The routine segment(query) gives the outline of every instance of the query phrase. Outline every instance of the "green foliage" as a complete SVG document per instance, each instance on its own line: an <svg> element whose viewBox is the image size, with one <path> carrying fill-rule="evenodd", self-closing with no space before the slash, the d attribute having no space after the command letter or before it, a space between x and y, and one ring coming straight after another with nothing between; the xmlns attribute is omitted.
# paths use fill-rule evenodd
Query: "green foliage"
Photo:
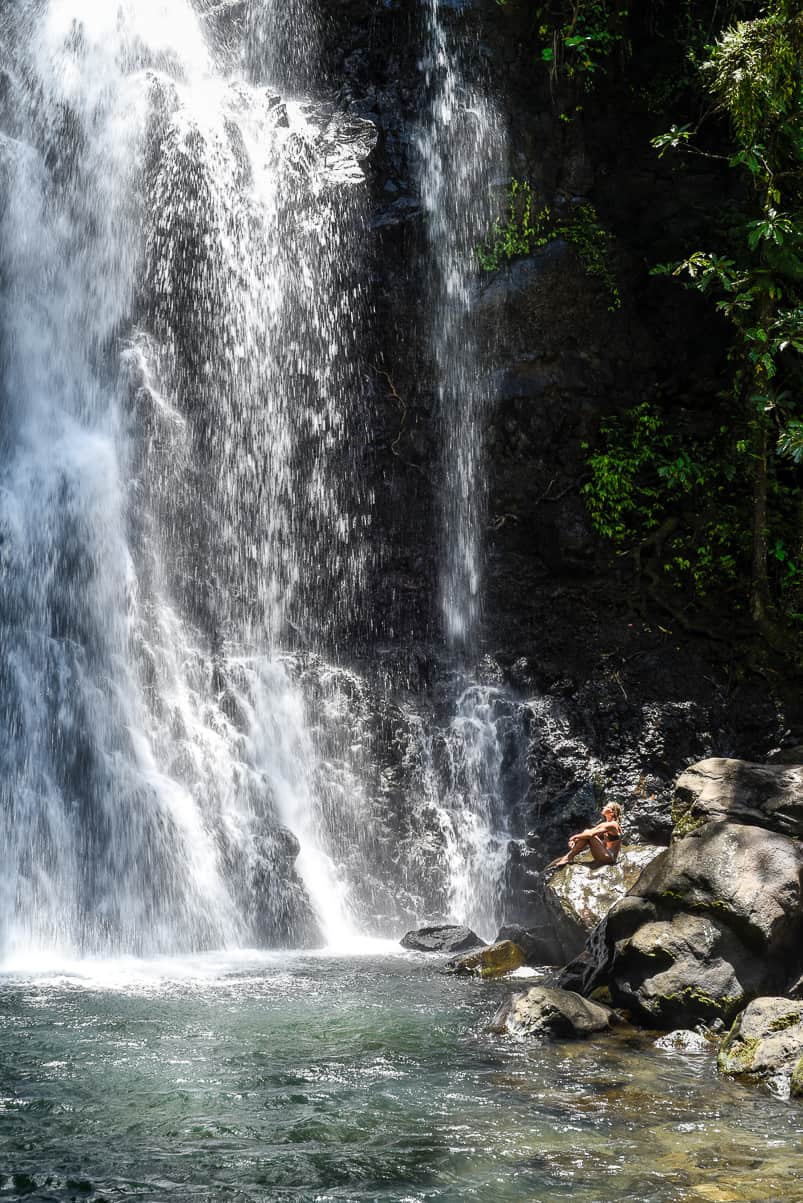
<svg viewBox="0 0 803 1203"><path fill-rule="evenodd" d="M722 33L699 70L703 89L729 121L734 147L727 160L745 184L744 214L726 248L694 251L679 263L659 265L654 272L682 278L688 286L713 299L716 309L729 321L733 334L730 356L733 367L731 394L732 410L746 426L742 447L752 447L752 614L758 623L766 622L772 582L777 606L794 615L789 600L802 592L801 571L788 550L789 536L772 533L800 496L800 480L785 481L782 467L768 459L767 448L797 465L803 463L803 421L800 417L803 358L803 18L798 0L768 0L756 17L738 22ZM675 126L652 141L661 155L670 149L701 153L688 126ZM800 543L803 533L799 529L794 541Z"/></svg>
<svg viewBox="0 0 803 1203"><path fill-rule="evenodd" d="M612 0L575 0L569 3L554 2L535 5L534 16L538 39L537 58L554 74L560 74L570 80L579 80L586 91L592 89L596 77L605 73L608 61L615 52L627 50L626 22L629 13L626 4ZM510 0L497 0L503 8Z"/></svg>
<svg viewBox="0 0 803 1203"><path fill-rule="evenodd" d="M647 531L657 526L660 514L658 481L651 479L651 471L657 451L666 450L671 440L664 430L662 421L646 401L618 417L610 417L603 420L600 427L601 446L588 457L588 466L591 472L591 481L583 486L582 492L594 527L602 535L620 546L636 537L637 529Z"/></svg>
<svg viewBox="0 0 803 1203"><path fill-rule="evenodd" d="M611 236L601 223L594 207L589 203L572 206L564 213L558 213L547 205L537 206L529 183L513 178L509 186L505 218L494 223L486 239L477 249L478 260L483 270L494 271L517 257L528 255L557 239L563 239L574 247L587 274L601 283L609 297L608 310L615 311L621 307L621 298L615 274L611 265Z"/></svg>
<svg viewBox="0 0 803 1203"><path fill-rule="evenodd" d="M663 583L670 588L690 589L701 599L735 589L749 570L751 533L750 482L752 458L747 428L721 425L713 436L682 439L669 431L665 419L651 404L644 402L620 414L607 417L600 423L599 440L586 459L591 478L581 491L594 528L622 554L634 554L639 561L647 548ZM798 492L794 483L784 479L783 470L770 474L770 494L772 506L769 552L771 584L777 607L793 625L803 621L797 610L803 583L803 564L793 548Z"/></svg>
<svg viewBox="0 0 803 1203"><path fill-rule="evenodd" d="M789 458L797 465L803 464L803 421L796 418L791 418L778 438L778 450L780 454Z"/></svg>
<svg viewBox="0 0 803 1203"><path fill-rule="evenodd" d="M733 503L734 484L745 468L744 457L733 447L731 455L723 456L720 440L696 441L681 447L676 436L669 433L662 416L646 401L619 415L608 417L601 422L599 444L587 457L591 478L581 489L594 528L624 553L637 552L648 545L654 546L660 572L669 586L690 586L701 598L735 581L749 536L738 506Z"/></svg>
<svg viewBox="0 0 803 1203"><path fill-rule="evenodd" d="M517 257L531 254L535 249L545 246L549 241L552 219L550 210L547 205L535 210L532 190L529 184L513 178L508 189L506 219L495 221L490 232L483 243L476 249L480 265L486 271L498 270L501 266Z"/></svg>
<svg viewBox="0 0 803 1203"><path fill-rule="evenodd" d="M701 293L716 296L716 307L735 327L741 351L759 385L776 377L783 353L803 354L803 76L800 65L803 48L803 21L797 0L770 0L764 16L735 24L720 37L700 71L707 91L728 116L737 145L727 162L746 173L758 212L746 218L730 256L697 250L678 264L657 266L655 272L683 277ZM687 147L694 133L687 127L675 127L652 141L662 155L666 150ZM759 387L756 399L767 412L775 406Z"/></svg>

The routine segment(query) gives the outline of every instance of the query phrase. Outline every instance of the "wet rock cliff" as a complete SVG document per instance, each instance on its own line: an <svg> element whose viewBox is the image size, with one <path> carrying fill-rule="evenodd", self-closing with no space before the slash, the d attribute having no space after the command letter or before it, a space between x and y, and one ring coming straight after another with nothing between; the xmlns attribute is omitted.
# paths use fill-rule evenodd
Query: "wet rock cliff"
<svg viewBox="0 0 803 1203"><path fill-rule="evenodd" d="M522 860L560 843L565 828L587 817L605 788L629 803L635 838L668 839L670 790L677 772L701 756L736 754L760 760L781 743L794 743L800 719L790 679L754 670L753 660L726 627L697 627L626 561L616 560L591 527L580 489L587 477L587 450L604 416L657 396L701 421L726 372L723 328L695 296L649 274L649 267L686 247L695 214L729 184L709 168L674 175L648 144L663 120L612 67L605 82L577 106L536 59L526 7L482 1L441 6L450 34L463 55L463 68L495 101L509 141L509 171L559 212L589 202L612 237L610 259L622 304L613 308L603 283L588 274L575 247L560 239L491 273L477 272L471 323L483 373L493 378L493 401L484 416L484 461L488 487L483 624L471 671L538 701L530 726L529 786L516 814L519 830L538 827ZM435 500L439 488L438 405L428 341L423 218L417 184L415 132L425 100L420 55L423 8L414 5L358 0L328 6L328 77L339 104L376 124L379 142L370 162L372 209L369 245L372 315L366 384L372 414L364 464L374 483L381 554L374 565L371 649L389 661L404 660L413 687L438 694L440 641Z"/></svg>

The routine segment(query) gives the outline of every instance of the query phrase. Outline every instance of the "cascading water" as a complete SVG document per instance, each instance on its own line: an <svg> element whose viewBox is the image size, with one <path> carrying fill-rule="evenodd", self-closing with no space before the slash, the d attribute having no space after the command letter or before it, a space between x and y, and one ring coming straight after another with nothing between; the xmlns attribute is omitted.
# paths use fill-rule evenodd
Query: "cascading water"
<svg viewBox="0 0 803 1203"><path fill-rule="evenodd" d="M2 764L2 952L40 947L82 952L153 951L259 941L304 942L322 921L325 935L339 934L349 921L342 883L322 848L327 790L310 788L316 752L290 675L271 652L293 629L333 639L355 601L360 575L359 498L346 497L355 333L362 300L356 282L360 160L372 146L368 123L348 124L219 68L210 31L186 0L134 0L108 7L88 0L31 1L0 18L12 65L12 117L1 148L9 184L2 229L4 458L0 487ZM265 2L248 10L265 37L282 34L280 6ZM311 914L293 863L299 844L302 836L318 915Z"/></svg>
<svg viewBox="0 0 803 1203"><path fill-rule="evenodd" d="M469 685L458 698L455 715L448 727L429 740L421 764L420 790L433 809L443 841L446 876L446 916L471 927L486 939L493 939L503 917L503 883L509 843L508 815L518 801L517 792L523 789L521 755L524 743L524 719L526 710L493 687Z"/></svg>
<svg viewBox="0 0 803 1203"><path fill-rule="evenodd" d="M402 921L440 912L493 932L506 833L494 693L469 687L448 727L440 732L411 710L402 790L378 737L386 705L355 673L327 662L328 649L343 647L361 605L371 497L361 495L357 462L364 440L359 381L360 324L365 310L360 250L365 204L362 167L376 135L370 123L292 94L313 77L315 34L312 5L264 0L210 7L183 0L127 0L108 9L89 0L30 0L0 17L0 40L11 68L0 114L3 459L0 471L0 859L0 958L44 950L69 954L156 953L220 946L303 944L341 939L358 925L389 933ZM444 613L451 642L468 644L477 618L482 500L477 443L486 397L465 332L473 246L482 218L461 208L499 166L492 111L460 83L433 5L428 8L432 120L420 140L435 273L436 342L446 456Z"/></svg>
<svg viewBox="0 0 803 1203"><path fill-rule="evenodd" d="M482 568L482 530L485 519L485 491L483 465L483 426L492 396L489 371L483 372L468 320L477 269L476 249L490 227L493 210L493 186L506 178L505 141L501 120L492 103L463 77L460 52L449 37L442 18L440 0L426 0L426 50L422 65L430 104L417 138L421 160L421 185L434 273L432 344L438 390L442 452L442 544L441 607L446 639L458 649L471 644L479 617Z"/></svg>
<svg viewBox="0 0 803 1203"><path fill-rule="evenodd" d="M422 191L434 272L432 349L437 377L442 453L442 568L440 586L442 619L448 644L462 655L473 648L479 623L486 496L483 457L484 424L493 395L489 370L482 365L469 322L477 271L476 249L491 224L493 185L505 178L505 141L501 121L492 103L464 78L460 53L445 29L440 0L426 0L426 52L422 63L430 104L419 134ZM441 811L450 884L450 912L462 922L474 923L491 935L498 914L507 838L496 764L496 732L485 692L476 687L463 692L451 730L454 762L453 782Z"/></svg>

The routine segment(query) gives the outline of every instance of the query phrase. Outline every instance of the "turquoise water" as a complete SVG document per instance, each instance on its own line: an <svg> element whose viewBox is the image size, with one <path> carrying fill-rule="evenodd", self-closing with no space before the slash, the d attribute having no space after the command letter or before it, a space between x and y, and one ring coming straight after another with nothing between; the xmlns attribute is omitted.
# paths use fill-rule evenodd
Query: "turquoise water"
<svg viewBox="0 0 803 1203"><path fill-rule="evenodd" d="M461 980L444 975L439 958L380 951L363 955L251 954L144 962L89 963L0 974L0 1199L315 1201L406 1203L467 1200L674 1203L742 1203L803 1200L803 1107L717 1078L713 1056L662 1052L645 1035L606 1037L587 1043L527 1044L487 1034L484 1027L512 984Z"/></svg>

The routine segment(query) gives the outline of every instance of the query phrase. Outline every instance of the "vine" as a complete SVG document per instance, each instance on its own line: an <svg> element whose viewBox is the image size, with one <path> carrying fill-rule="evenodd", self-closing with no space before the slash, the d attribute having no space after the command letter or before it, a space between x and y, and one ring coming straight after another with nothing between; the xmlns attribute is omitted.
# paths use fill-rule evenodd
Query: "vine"
<svg viewBox="0 0 803 1203"><path fill-rule="evenodd" d="M534 16L538 39L537 46L538 59L554 74L561 74L570 80L579 80L585 90L592 90L596 77L606 72L607 62L616 51L629 51L629 43L626 28L628 9L625 4L603 0L573 0L569 3L536 4ZM496 0L500 7L510 4L513 0Z"/></svg>

